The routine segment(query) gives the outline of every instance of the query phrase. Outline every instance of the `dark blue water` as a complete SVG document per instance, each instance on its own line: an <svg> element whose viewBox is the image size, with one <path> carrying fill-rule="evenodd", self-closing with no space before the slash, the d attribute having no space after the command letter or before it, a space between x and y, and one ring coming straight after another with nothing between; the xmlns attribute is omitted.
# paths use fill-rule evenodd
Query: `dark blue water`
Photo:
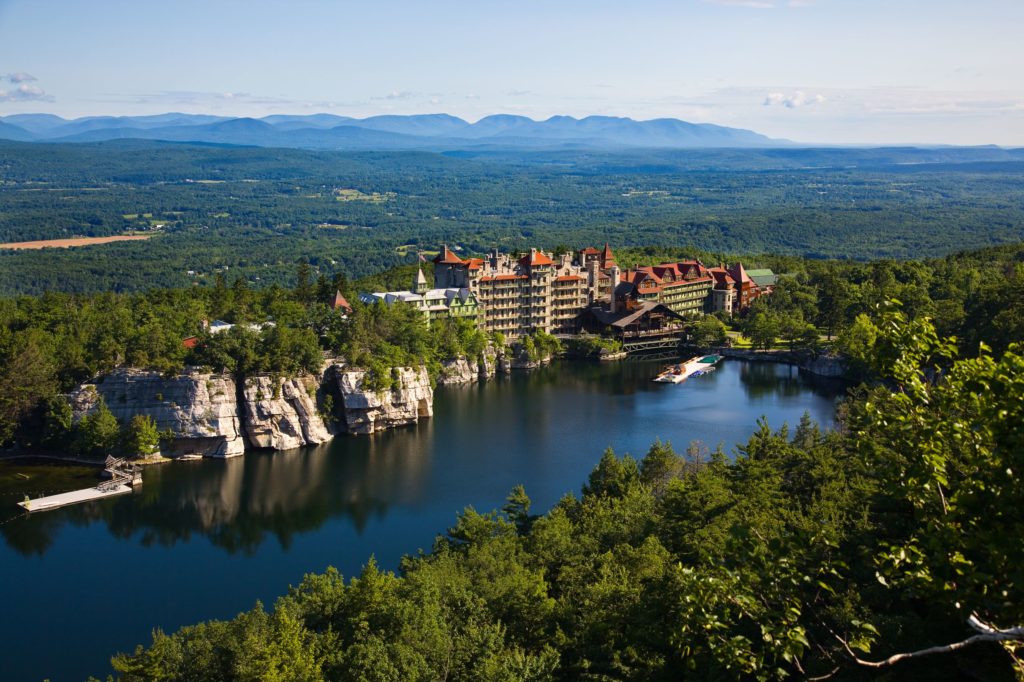
<svg viewBox="0 0 1024 682"><path fill-rule="evenodd" d="M788 366L725 361L716 373L678 385L652 384L661 363L563 364L481 385L437 390L434 418L412 427L366 437L341 437L322 447L279 453L253 453L231 460L174 463L146 469L144 487L132 495L31 516L17 516L11 502L21 497L8 486L0 515L0 678L7 680L82 680L90 674L106 676L110 654L147 642L154 626L169 631L200 620L231 617L262 599L267 605L308 572L318 572L333 564L350 577L374 554L381 565L394 568L401 555L428 548L468 504L482 511L500 507L511 487L522 482L540 513L566 493L576 493L606 447L641 456L655 438L671 441L679 452L696 439L713 448L721 442L728 452L750 435L762 415L774 426L796 423L806 410L822 425L829 425L843 386L807 379ZM46 468L2 463L9 482L16 468L36 477Z"/></svg>

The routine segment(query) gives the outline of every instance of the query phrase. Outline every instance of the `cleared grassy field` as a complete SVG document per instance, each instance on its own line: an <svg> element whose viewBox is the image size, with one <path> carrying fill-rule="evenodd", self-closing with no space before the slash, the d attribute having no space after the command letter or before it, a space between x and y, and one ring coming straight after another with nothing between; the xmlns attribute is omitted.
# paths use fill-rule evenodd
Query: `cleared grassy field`
<svg viewBox="0 0 1024 682"><path fill-rule="evenodd" d="M118 236L92 237L33 241L4 243L0 244L0 248L16 250L36 250L46 248L68 248L101 244L122 241L134 241L150 239L152 235L119 235Z"/></svg>

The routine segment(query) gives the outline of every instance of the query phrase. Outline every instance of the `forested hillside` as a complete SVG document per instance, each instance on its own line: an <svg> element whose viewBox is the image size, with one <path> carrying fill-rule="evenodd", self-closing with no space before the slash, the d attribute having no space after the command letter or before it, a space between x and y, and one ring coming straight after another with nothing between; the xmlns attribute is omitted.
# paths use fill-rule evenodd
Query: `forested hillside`
<svg viewBox="0 0 1024 682"><path fill-rule="evenodd" d="M1009 680L1024 673L1018 657L1024 619L1021 579L1024 490L1021 486L1024 361L1015 346L998 361L987 354L960 360L929 323L891 311L879 318L869 350L882 385L864 389L844 407L840 430L824 434L807 418L794 430L760 427L731 462L720 452L676 451L659 442L639 461L607 451L577 496L568 495L544 515L532 515L527 491L516 487L501 511L483 513L467 508L426 554L405 557L397 574L380 568L371 559L359 575L347 580L335 570L308 576L266 611L261 603L232 620L190 625L171 635L156 631L149 647L114 657L113 666L123 680L260 679L315 680L505 680L854 679Z"/></svg>
<svg viewBox="0 0 1024 682"><path fill-rule="evenodd" d="M616 246L672 245L719 255L772 253L822 258L919 258L1020 240L1024 234L1024 162L1016 151L995 149L931 150L723 150L607 152L342 153L125 141L83 145L0 143L0 242L138 233L152 239L64 250L18 251L0 249L0 294L139 290L212 283L218 270L243 275L253 287L294 284L294 263L305 257L321 272L359 277L414 260L416 250L435 250L442 241L469 252L610 243Z"/></svg>
<svg viewBox="0 0 1024 682"><path fill-rule="evenodd" d="M353 282L340 275L330 278L303 262L294 268L296 287L251 288L244 276L216 276L211 286L152 290L142 293L63 294L0 298L0 444L13 439L27 445L50 445L69 436L67 424L50 434L65 413L58 394L94 376L124 366L175 372L190 364L241 375L263 372L290 373L319 368L322 353L341 356L370 369L382 385L388 382L391 367L422 363L435 370L439 361L461 354L476 355L489 340L469 323L425 325L421 315L407 307L366 306L359 303L357 292L408 287L418 265L401 266ZM927 261L825 261L788 257L765 257L748 265L768 265L783 273L772 296L759 299L742 318L728 320L757 343L770 345L779 339L794 347L817 351L830 344L855 360L854 370L868 373L876 326L889 300L900 300L911 320L930 318L942 335L956 336L962 353L971 355L984 343L999 357L1013 343L1024 339L1024 247L1016 245L965 253ZM694 254L671 246L620 250L620 262L650 263ZM329 306L340 289L356 307L346 321ZM203 332L203 321L219 318L238 324L229 332L213 335ZM198 334L201 344L185 349L181 339ZM702 338L702 322L693 329L694 339Z"/></svg>

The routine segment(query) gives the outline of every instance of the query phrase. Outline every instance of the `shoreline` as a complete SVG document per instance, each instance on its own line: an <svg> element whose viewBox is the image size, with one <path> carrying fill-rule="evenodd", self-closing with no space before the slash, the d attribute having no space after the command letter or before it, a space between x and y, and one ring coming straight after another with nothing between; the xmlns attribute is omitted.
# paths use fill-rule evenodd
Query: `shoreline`
<svg viewBox="0 0 1024 682"><path fill-rule="evenodd" d="M816 356L811 351L775 349L764 351L723 347L715 347L700 349L693 347L691 351L709 354L717 354L729 359L792 365L815 376L828 379L845 380L845 363L841 356L824 354ZM48 451L35 452L13 447L10 451L0 453L0 462L23 460L40 460L51 463L74 464L102 469L104 465L104 460L89 459L76 455L64 455ZM617 352L613 357L584 357L565 355L558 357L563 361L603 364L610 361L647 360L643 355L629 355ZM178 461L180 458L161 457L133 462L141 467ZM529 372L534 367L516 366L513 370ZM477 379L469 382L458 382L443 385L448 386L475 383ZM683 358L687 353L681 353L678 357ZM246 448L246 452L256 448ZM547 365L550 361L538 364ZM652 362L657 358L649 358Z"/></svg>

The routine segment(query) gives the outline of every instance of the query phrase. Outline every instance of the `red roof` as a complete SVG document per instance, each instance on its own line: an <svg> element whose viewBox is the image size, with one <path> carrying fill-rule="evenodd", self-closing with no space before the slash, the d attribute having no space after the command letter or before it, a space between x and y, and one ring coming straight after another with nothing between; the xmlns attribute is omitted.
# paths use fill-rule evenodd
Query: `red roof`
<svg viewBox="0 0 1024 682"><path fill-rule="evenodd" d="M191 336L182 340L182 345L186 348L191 349L196 347L199 342L199 338L196 336Z"/></svg>
<svg viewBox="0 0 1024 682"><path fill-rule="evenodd" d="M561 282L578 281L584 281L585 279L584 277L572 275L564 275L555 278L555 281Z"/></svg>
<svg viewBox="0 0 1024 682"><path fill-rule="evenodd" d="M480 258L471 258L466 261L469 270L475 270L479 269L483 266L484 260Z"/></svg>
<svg viewBox="0 0 1024 682"><path fill-rule="evenodd" d="M338 310L340 308L345 310L348 312L352 312L352 307L340 291L336 291L336 295L333 302L332 306L334 310Z"/></svg>
<svg viewBox="0 0 1024 682"><path fill-rule="evenodd" d="M531 249L530 253L520 259L519 263L524 265L533 266L541 266L554 265L554 262L545 254L541 251Z"/></svg>
<svg viewBox="0 0 1024 682"><path fill-rule="evenodd" d="M723 285L730 286L735 284L735 280L733 279L725 268L720 268L716 267L708 270L711 276L714 278L716 285Z"/></svg>
<svg viewBox="0 0 1024 682"><path fill-rule="evenodd" d="M582 249L581 253L585 255L600 255L601 251L594 247L587 247Z"/></svg>
<svg viewBox="0 0 1024 682"><path fill-rule="evenodd" d="M729 273L734 280L743 283L753 283L743 267L741 262L737 262L736 264L728 268Z"/></svg>
<svg viewBox="0 0 1024 682"><path fill-rule="evenodd" d="M444 246L439 254L432 260L436 264L462 265L466 263L457 256L446 246Z"/></svg>

